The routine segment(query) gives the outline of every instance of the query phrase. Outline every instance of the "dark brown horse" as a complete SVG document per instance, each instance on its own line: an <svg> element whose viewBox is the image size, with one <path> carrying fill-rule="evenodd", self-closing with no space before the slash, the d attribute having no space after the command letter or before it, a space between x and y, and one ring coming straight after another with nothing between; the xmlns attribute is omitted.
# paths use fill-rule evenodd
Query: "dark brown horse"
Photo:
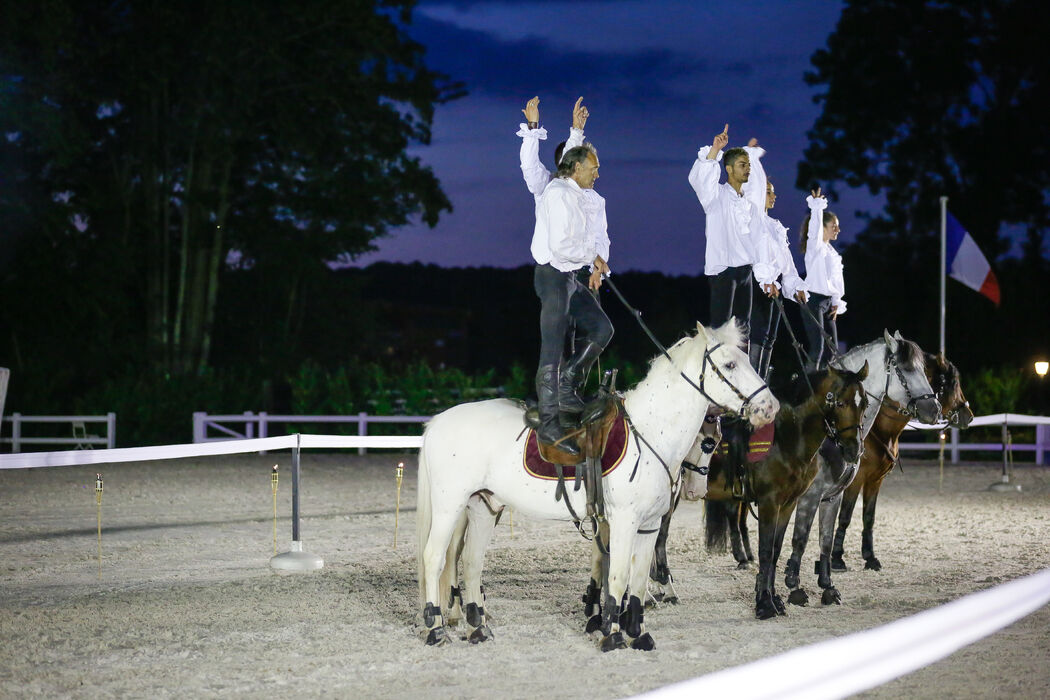
<svg viewBox="0 0 1050 700"><path fill-rule="evenodd" d="M877 499L883 480L898 462L899 452L899 439L909 419L888 406L883 406L871 431L865 441L864 452L857 475L852 483L844 490L838 517L838 526L833 543L831 565L832 570L846 571L847 567L843 559L843 543L858 497L862 492L864 501L862 520L861 553L865 563L864 569L881 570L881 563L873 552L873 529ZM941 354L924 353L927 375L942 407L942 415L948 422L950 427L966 428L973 419L973 414L963 393L957 368Z"/></svg>
<svg viewBox="0 0 1050 700"><path fill-rule="evenodd" d="M775 572L788 522L799 498L806 491L818 471L815 456L822 443L830 437L848 459L857 460L861 449L860 423L867 404L863 383L869 372L866 362L859 371L831 369L813 374L796 382L790 394L783 397L775 422L775 437L766 457L748 467L746 497L756 503L759 522L759 568L756 578L755 614L760 620L784 613L784 605L774 588ZM713 460L707 483L708 507L715 501L739 501L741 494L735 491L726 460ZM724 543L726 520L723 516L707 526L721 529L721 533L708 531L708 544L721 537ZM692 472L688 472L683 488L688 489Z"/></svg>

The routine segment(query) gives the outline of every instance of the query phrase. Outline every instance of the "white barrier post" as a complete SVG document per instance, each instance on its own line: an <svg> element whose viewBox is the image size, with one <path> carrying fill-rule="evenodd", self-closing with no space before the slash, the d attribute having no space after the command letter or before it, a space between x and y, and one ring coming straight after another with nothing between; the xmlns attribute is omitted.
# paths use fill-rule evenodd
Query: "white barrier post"
<svg viewBox="0 0 1050 700"><path fill-rule="evenodd" d="M359 412L358 417L358 435L361 436L367 435L367 420L368 414L365 412ZM358 454L362 455L366 454L366 449L363 447L358 448Z"/></svg>
<svg viewBox="0 0 1050 700"><path fill-rule="evenodd" d="M192 417L193 419L193 443L201 443L205 442L206 429L205 426L205 420L206 412L194 412Z"/></svg>
<svg viewBox="0 0 1050 700"><path fill-rule="evenodd" d="M113 449L115 445L116 417L115 412L109 412L106 414L107 434L107 449Z"/></svg>
<svg viewBox="0 0 1050 700"><path fill-rule="evenodd" d="M307 571L321 569L325 563L322 558L304 551L300 533L300 510L299 506L300 476L300 448L301 436L296 434L296 443L292 449L292 539L290 551L274 556L270 561L270 566L275 569L294 571Z"/></svg>
<svg viewBox="0 0 1050 700"><path fill-rule="evenodd" d="M954 464L958 464L960 460L960 430L954 427L950 429L951 439L951 462Z"/></svg>
<svg viewBox="0 0 1050 700"><path fill-rule="evenodd" d="M16 412L12 414L12 452L17 453L21 452L21 413Z"/></svg>

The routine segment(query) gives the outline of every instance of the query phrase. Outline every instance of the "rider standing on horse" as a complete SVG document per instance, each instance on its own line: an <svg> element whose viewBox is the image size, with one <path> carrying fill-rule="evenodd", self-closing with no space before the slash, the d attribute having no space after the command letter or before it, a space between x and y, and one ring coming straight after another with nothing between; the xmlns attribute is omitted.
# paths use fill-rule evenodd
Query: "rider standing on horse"
<svg viewBox="0 0 1050 700"><path fill-rule="evenodd" d="M605 231L604 200L601 200L600 217L595 215L594 199L588 200L598 173L599 163L596 150L587 143L564 151L555 176L536 199L536 222L531 251L535 261L534 286L541 303L540 325L541 349L536 381L540 426L537 432L538 440L549 445L557 444L565 452L578 455L579 447L567 437L560 414L580 414L584 405L579 393L590 369L613 335L613 329L596 296L604 274L608 274L608 237ZM565 360L564 351L570 321L574 323L579 336L572 356ZM533 123L530 113L526 110L526 118Z"/></svg>
<svg viewBox="0 0 1050 700"><path fill-rule="evenodd" d="M829 243L836 240L840 232L838 216L827 210L827 201L818 186L807 199L810 211L803 223L804 237L800 246L805 255L808 288L811 295L806 305L810 312L803 317L809 348L809 369L819 369L831 359L831 351L825 348L825 333L830 333L831 341L837 351L838 340L836 318L845 312L843 268L841 256Z"/></svg>
<svg viewBox="0 0 1050 700"><path fill-rule="evenodd" d="M715 136L711 145L701 148L688 178L704 210L706 217L706 246L704 272L709 278L711 295L710 306L710 323L718 326L734 315L750 336L750 321L752 302L752 274L765 294L772 297L778 294L775 282L777 271L770 247L764 244L764 232L759 223L762 211L743 195L742 186L749 179L750 165L748 154L743 148L731 148L723 155L721 151L728 143L728 123L723 131ZM719 184L720 173L719 160L724 160L727 182Z"/></svg>
<svg viewBox="0 0 1050 700"><path fill-rule="evenodd" d="M798 274L788 243L787 230L780 221L769 216L768 211L774 207L776 199L774 185L769 181L761 162L766 150L758 146L757 139L752 138L744 149L748 155L751 168L749 177L742 187L744 195L761 211L760 222L765 229L766 242L771 248L778 278L774 283L786 296L804 305L808 298L808 287ZM773 346L776 339L780 318L771 299L758 299L753 306L751 320L753 332L749 358L752 365L764 379L768 377Z"/></svg>

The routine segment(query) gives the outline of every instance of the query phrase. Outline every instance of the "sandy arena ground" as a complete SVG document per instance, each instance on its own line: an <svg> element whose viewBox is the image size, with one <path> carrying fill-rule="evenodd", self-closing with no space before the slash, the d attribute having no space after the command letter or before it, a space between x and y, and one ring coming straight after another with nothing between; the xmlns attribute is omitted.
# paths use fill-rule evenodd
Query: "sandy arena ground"
<svg viewBox="0 0 1050 700"><path fill-rule="evenodd" d="M299 697L404 698L437 692L448 698L618 698L763 657L794 647L879 625L1050 566L1050 467L1016 466L1013 479L1024 492L1006 495L986 491L999 476L998 465L948 467L940 489L938 467L910 462L886 480L874 540L884 571L860 571L858 510L846 544L850 571L834 576L844 600L842 606L791 608L787 617L756 622L752 610L754 573L737 571L729 556L705 553L700 504L686 504L677 515L669 547L682 605L656 608L645 619L658 649L601 654L585 633L579 597L586 582L588 546L567 524L503 519L488 558L486 585L494 641L477 647L461 641L442 649L425 648L416 625L414 457L407 457L397 549L393 548L396 455L303 455L302 535L308 551L325 557L323 571L279 574L267 566L274 547L269 466L280 462L278 549L285 552L290 538L290 460L287 453L104 465L102 560L99 576L93 467L0 471L0 697ZM861 696L869 698L1033 698L1050 696L1050 606L934 665ZM813 594L812 541L803 568L805 587Z"/></svg>

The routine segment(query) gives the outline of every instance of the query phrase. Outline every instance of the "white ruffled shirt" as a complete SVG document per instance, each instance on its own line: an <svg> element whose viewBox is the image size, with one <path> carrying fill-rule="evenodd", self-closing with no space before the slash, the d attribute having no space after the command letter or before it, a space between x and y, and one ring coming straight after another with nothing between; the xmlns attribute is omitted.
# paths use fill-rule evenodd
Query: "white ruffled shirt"
<svg viewBox="0 0 1050 700"><path fill-rule="evenodd" d="M540 198L551 181L551 173L544 167L539 158L539 141L548 139L545 128L530 129L523 123L516 134L523 139L520 151L520 165L526 185L536 200L538 223ZM579 204L585 219L586 234L596 252L585 263L591 265L596 255L609 263L610 243L607 227L606 203L603 197L593 189L582 189L577 187L582 194ZM563 153L584 143L584 132L576 128L571 128ZM535 233L532 248L534 258L541 264L552 261L549 259L541 262L536 252ZM558 270L563 268L554 265Z"/></svg>
<svg viewBox="0 0 1050 700"><path fill-rule="evenodd" d="M764 244L763 228L760 224L761 210L756 208L750 200L739 194L727 183L719 184L722 154L720 150L715 160L706 158L711 146L704 146L699 152L688 178L706 214L706 245L704 275L717 275L729 267L751 265L754 277L762 285L773 284L778 274L770 246Z"/></svg>
<svg viewBox="0 0 1050 700"><path fill-rule="evenodd" d="M805 256L806 270L806 282L810 292L821 294L831 297L832 305L837 307L837 315L846 313L846 303L843 299L844 292L843 264L840 254L827 242L823 240L823 212L827 206L827 199L810 196L806 198L810 209L810 219L807 235L807 248Z"/></svg>
<svg viewBox="0 0 1050 700"><path fill-rule="evenodd" d="M766 201L767 177L760 159L765 155L765 150L759 147L744 147L749 156L751 168L748 181L742 185L742 192L755 206L761 212L760 219L764 234L767 238L766 245L770 246L773 259L782 283L776 283L778 288L782 288L786 296L796 301L795 294L801 291L808 300L808 288L805 281L799 276L788 242L787 229L780 221L769 216L765 208Z"/></svg>
<svg viewBox="0 0 1050 700"><path fill-rule="evenodd" d="M531 247L531 253L538 264L550 264L561 272L571 272L591 264L599 253L594 238L590 235L587 218L583 204L585 190L570 178L553 178L536 201L536 222Z"/></svg>

